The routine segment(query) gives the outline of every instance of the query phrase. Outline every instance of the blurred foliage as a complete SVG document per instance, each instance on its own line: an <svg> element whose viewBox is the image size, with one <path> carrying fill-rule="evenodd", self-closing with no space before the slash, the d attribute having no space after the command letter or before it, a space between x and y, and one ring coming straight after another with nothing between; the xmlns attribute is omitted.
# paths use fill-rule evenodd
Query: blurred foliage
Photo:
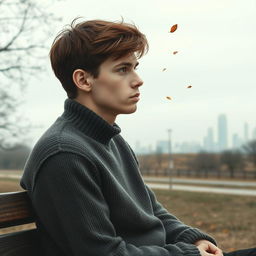
<svg viewBox="0 0 256 256"><path fill-rule="evenodd" d="M221 163L222 163L226 166L230 173L230 177L234 178L234 172L238 170L243 170L244 168L244 158L240 150L226 150L222 152L220 158Z"/></svg>
<svg viewBox="0 0 256 256"><path fill-rule="evenodd" d="M244 149L246 153L248 156L248 157L253 163L256 169L256 140L253 140L249 142L245 145L244 144Z"/></svg>
<svg viewBox="0 0 256 256"><path fill-rule="evenodd" d="M180 154L176 153L172 154L172 159L174 163L174 167L171 171L168 166L170 159L169 154L164 153L158 148L154 154L137 155L140 166L141 173L145 175L168 176L171 172L173 176L181 176L206 177L215 177L222 178L220 177L241 178L256 178L256 141L250 141L242 148L245 150L227 150L217 153L202 151L198 153L192 153Z"/></svg>
<svg viewBox="0 0 256 256"><path fill-rule="evenodd" d="M9 148L17 145L28 132L31 127L27 118L25 118L25 113L18 112L19 108L22 103L22 96L31 76L36 76L42 73L44 69L44 64L48 56L48 50L47 41L54 30L56 24L60 19L55 16L50 10L51 6L58 0L49 1L51 0L42 1L30 0L0 0L0 35L1 39L0 46L0 134L0 148Z"/></svg>
<svg viewBox="0 0 256 256"><path fill-rule="evenodd" d="M26 160L31 150L30 148L25 145L16 145L16 146L9 150L6 150L0 149L0 169L7 170L9 169L14 170L18 170L23 169Z"/></svg>

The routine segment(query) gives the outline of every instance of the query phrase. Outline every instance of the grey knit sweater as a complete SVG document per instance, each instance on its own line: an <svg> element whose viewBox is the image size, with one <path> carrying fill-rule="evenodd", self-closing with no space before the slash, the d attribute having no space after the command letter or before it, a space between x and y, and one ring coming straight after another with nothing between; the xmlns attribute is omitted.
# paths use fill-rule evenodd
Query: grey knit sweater
<svg viewBox="0 0 256 256"><path fill-rule="evenodd" d="M197 248L193 243L198 240L205 239L215 243L213 239L199 230L185 225L172 215L157 201L153 192L144 183L139 172L137 160L132 150L119 133L120 129L116 124L112 126L90 110L73 100L66 99L64 112L39 140L35 146L26 164L23 176L21 180L21 186L28 191L37 216L37 224L45 256L141 256L199 256L200 254Z"/></svg>

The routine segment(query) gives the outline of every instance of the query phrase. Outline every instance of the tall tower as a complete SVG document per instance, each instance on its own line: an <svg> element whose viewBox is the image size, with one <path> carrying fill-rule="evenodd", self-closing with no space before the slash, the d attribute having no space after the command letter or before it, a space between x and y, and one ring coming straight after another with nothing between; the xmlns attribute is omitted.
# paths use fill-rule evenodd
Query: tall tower
<svg viewBox="0 0 256 256"><path fill-rule="evenodd" d="M241 147L243 143L242 140L236 132L234 135L233 133L232 141L232 145L234 149L237 149Z"/></svg>
<svg viewBox="0 0 256 256"><path fill-rule="evenodd" d="M253 140L256 140L256 126L253 130L252 137Z"/></svg>
<svg viewBox="0 0 256 256"><path fill-rule="evenodd" d="M228 145L228 138L227 123L227 119L225 114L222 114L218 116L218 145L219 151L221 151L227 149Z"/></svg>
<svg viewBox="0 0 256 256"><path fill-rule="evenodd" d="M214 142L213 133L213 129L210 127L209 129L208 127L207 134L204 139L204 149L210 152L213 152L214 150Z"/></svg>
<svg viewBox="0 0 256 256"><path fill-rule="evenodd" d="M247 143L249 139L249 130L248 123L245 123L244 126L244 142Z"/></svg>

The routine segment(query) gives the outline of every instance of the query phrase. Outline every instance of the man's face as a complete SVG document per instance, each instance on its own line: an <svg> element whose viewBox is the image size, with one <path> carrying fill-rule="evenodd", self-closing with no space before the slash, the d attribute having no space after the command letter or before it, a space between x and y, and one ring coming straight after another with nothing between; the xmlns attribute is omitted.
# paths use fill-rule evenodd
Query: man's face
<svg viewBox="0 0 256 256"><path fill-rule="evenodd" d="M99 76L92 79L91 101L93 105L92 108L96 113L108 119L112 117L115 118L119 114L127 114L132 113L136 111L136 104L139 100L139 87L144 83L137 74L135 69L138 64L137 60L134 54L130 54L117 60L109 59L102 63L99 68Z"/></svg>

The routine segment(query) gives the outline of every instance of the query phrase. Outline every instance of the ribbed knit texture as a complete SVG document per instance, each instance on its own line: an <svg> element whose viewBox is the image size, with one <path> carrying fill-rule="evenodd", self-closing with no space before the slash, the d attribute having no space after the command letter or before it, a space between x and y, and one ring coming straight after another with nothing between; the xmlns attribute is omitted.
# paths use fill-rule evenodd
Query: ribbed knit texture
<svg viewBox="0 0 256 256"><path fill-rule="evenodd" d="M52 256L139 256L200 256L199 251L193 243L201 239L206 239L214 243L213 239L199 230L190 227L182 223L174 216L169 213L157 200L153 192L144 183L139 172L137 159L129 146L120 135L120 129L116 123L112 126L93 112L75 101L68 99L65 103L65 108L64 112L39 140L35 146L26 164L21 182L21 186L28 191L37 215L37 222L43 250L43 255Z"/></svg>

